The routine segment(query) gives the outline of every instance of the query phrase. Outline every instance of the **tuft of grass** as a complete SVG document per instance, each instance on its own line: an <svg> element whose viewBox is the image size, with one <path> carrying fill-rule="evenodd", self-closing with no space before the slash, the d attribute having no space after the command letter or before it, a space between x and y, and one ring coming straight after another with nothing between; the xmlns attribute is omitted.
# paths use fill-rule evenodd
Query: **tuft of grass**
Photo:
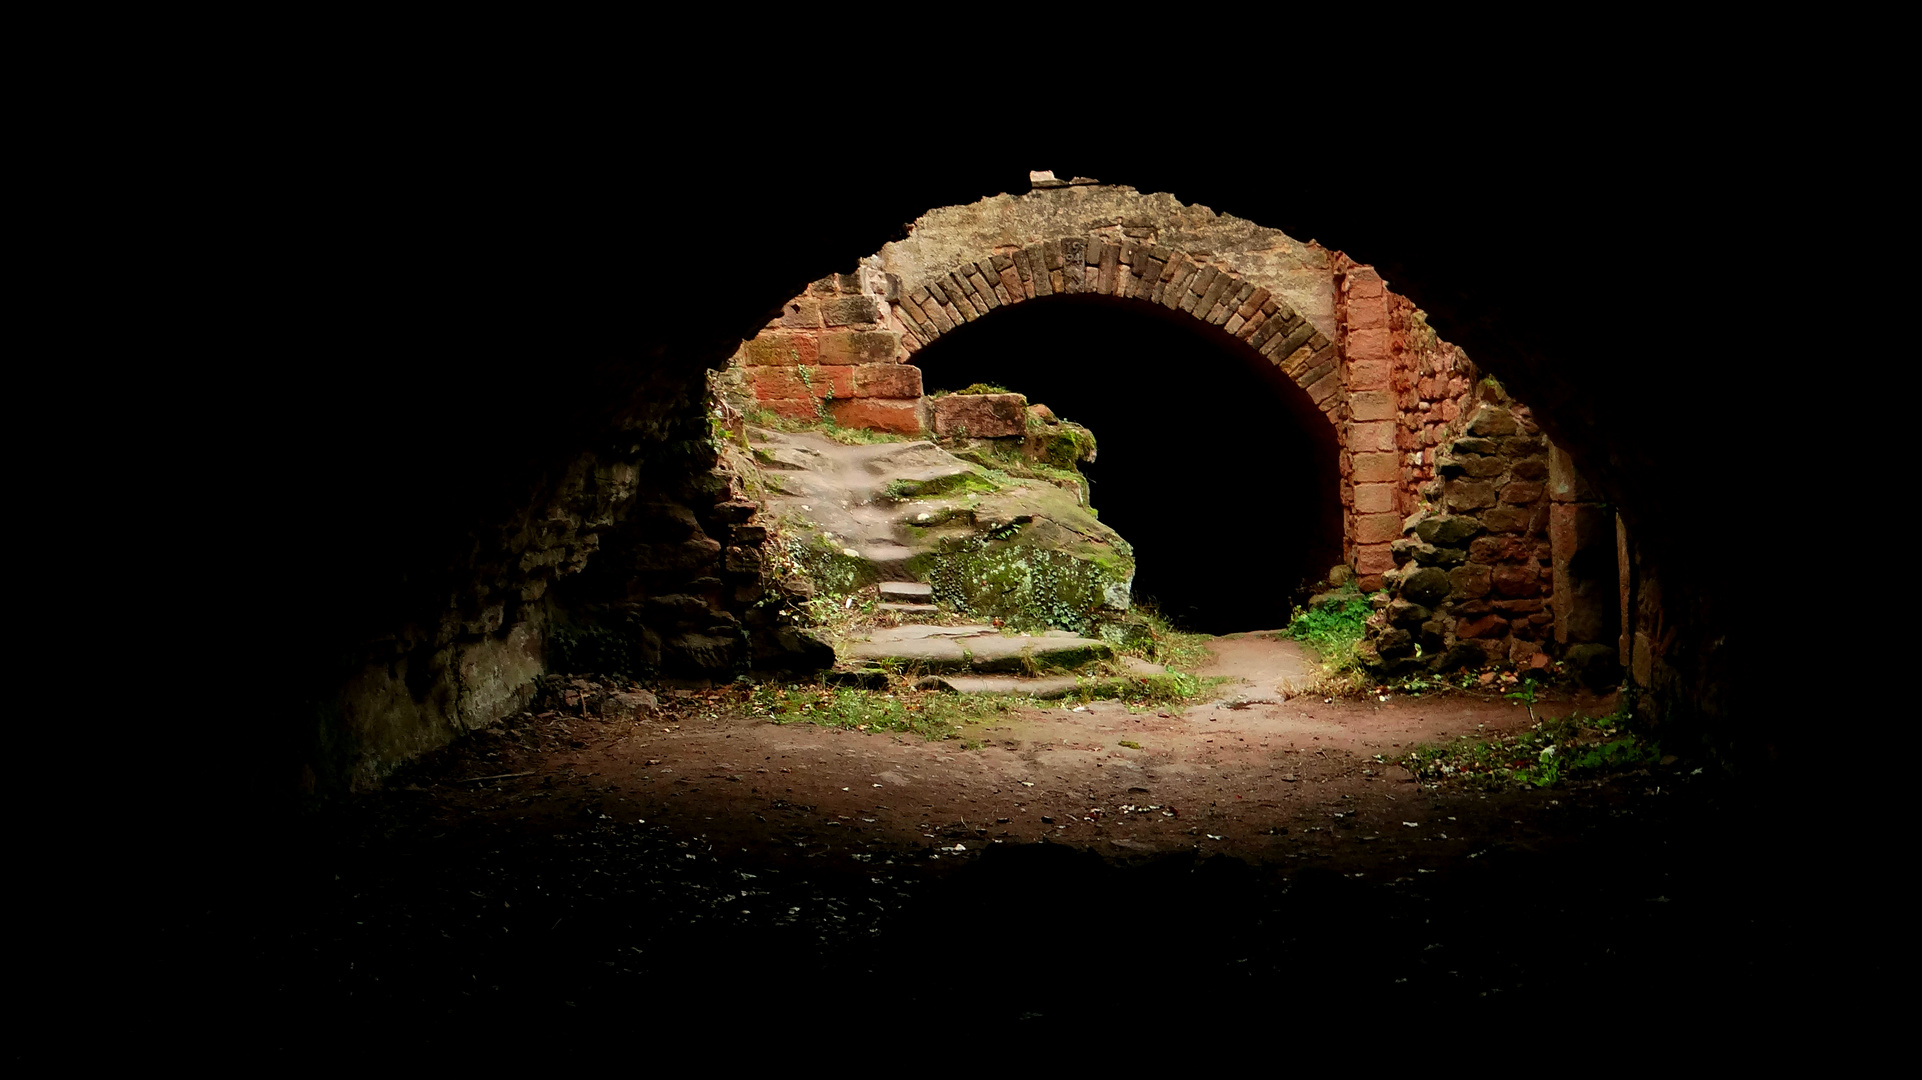
<svg viewBox="0 0 1922 1080"><path fill-rule="evenodd" d="M1147 629L1147 635L1122 646L1119 651L1172 668L1190 672L1215 658L1207 644L1214 639L1211 635L1185 632L1179 629L1161 613L1152 601L1143 600L1134 605L1133 614Z"/></svg>

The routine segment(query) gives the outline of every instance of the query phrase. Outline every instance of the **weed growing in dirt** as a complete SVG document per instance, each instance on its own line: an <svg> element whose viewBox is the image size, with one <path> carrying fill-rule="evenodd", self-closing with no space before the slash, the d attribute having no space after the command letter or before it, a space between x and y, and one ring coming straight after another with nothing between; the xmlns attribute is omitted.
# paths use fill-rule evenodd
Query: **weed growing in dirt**
<svg viewBox="0 0 1922 1080"><path fill-rule="evenodd" d="M1206 644L1213 639L1210 635L1184 632L1176 628L1150 600L1135 603L1133 614L1148 630L1147 634L1121 646L1120 652L1190 672L1215 658Z"/></svg>
<svg viewBox="0 0 1922 1080"><path fill-rule="evenodd" d="M1603 718L1575 717L1539 720L1530 729L1513 735L1464 737L1442 746L1418 746L1397 761L1425 781L1452 780L1495 791L1513 784L1548 788L1564 780L1628 771L1657 762L1661 757L1660 747L1635 728L1632 712L1624 710Z"/></svg>

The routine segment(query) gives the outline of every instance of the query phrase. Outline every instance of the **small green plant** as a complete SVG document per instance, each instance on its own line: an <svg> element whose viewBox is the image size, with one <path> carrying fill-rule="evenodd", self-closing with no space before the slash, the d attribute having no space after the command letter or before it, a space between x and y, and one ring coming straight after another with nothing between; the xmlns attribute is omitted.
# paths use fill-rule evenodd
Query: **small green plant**
<svg viewBox="0 0 1922 1080"><path fill-rule="evenodd" d="M1013 393L1009 389L998 384L982 382L975 382L956 393L963 395L999 394Z"/></svg>
<svg viewBox="0 0 1922 1080"><path fill-rule="evenodd" d="M1298 609L1281 636L1303 642L1316 651L1322 663L1323 674L1316 682L1316 692L1335 694L1354 690L1360 671L1355 649L1363 637L1372 607L1368 598L1351 587L1309 609Z"/></svg>

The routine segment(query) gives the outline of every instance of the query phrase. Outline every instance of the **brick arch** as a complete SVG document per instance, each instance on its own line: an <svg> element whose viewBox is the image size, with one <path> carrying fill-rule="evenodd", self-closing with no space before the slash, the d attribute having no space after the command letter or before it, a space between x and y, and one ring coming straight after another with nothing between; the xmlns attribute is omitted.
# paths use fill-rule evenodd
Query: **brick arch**
<svg viewBox="0 0 1922 1080"><path fill-rule="evenodd" d="M841 425L916 434L927 428L928 411L914 354L957 329L1012 305L1054 296L1107 296L1182 313L1245 344L1294 382L1330 423L1337 439L1345 559L1372 589L1395 564L1392 549L1407 516L1433 497L1437 444L1469 400L1475 372L1460 351L1436 338L1414 306L1392 294L1372 267L1258 224L1117 185L1059 184L929 211L906 234L846 272L815 281L737 353L731 376L759 407L796 421L828 416Z"/></svg>
<svg viewBox="0 0 1922 1080"><path fill-rule="evenodd" d="M1097 236L1065 236L964 263L920 281L891 285L887 298L892 313L903 328L902 347L909 355L958 328L1003 307L1053 295L1095 295L1137 300L1182 312L1243 342L1287 373L1339 430L1341 372L1339 348L1283 299L1232 270L1176 249Z"/></svg>

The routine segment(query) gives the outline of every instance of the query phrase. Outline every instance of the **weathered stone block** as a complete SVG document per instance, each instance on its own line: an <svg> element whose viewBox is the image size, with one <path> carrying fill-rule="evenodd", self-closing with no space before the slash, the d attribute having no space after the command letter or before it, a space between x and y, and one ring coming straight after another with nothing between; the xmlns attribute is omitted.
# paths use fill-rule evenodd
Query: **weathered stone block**
<svg viewBox="0 0 1922 1080"><path fill-rule="evenodd" d="M1535 596L1540 590L1540 577L1537 567L1525 564L1503 564L1493 568L1491 572L1491 582L1495 591L1505 597Z"/></svg>
<svg viewBox="0 0 1922 1080"><path fill-rule="evenodd" d="M853 368L846 366L802 366L760 366L747 368L747 378L757 397L763 399L785 399L841 397L851 397L855 395Z"/></svg>
<svg viewBox="0 0 1922 1080"><path fill-rule="evenodd" d="M1503 486L1500 492L1500 501L1505 504L1516 505L1532 504L1540 499L1544 492L1544 485L1539 482L1522 480L1509 482Z"/></svg>
<svg viewBox="0 0 1922 1080"><path fill-rule="evenodd" d="M1024 396L1017 394L993 394L989 395L952 395L935 399L931 403L934 430L940 437L961 436L979 438L996 438L1024 434L1027 402Z"/></svg>
<svg viewBox="0 0 1922 1080"><path fill-rule="evenodd" d="M1413 525L1415 534L1423 541L1440 546L1458 546L1482 531L1482 524L1472 516L1427 515Z"/></svg>
<svg viewBox="0 0 1922 1080"><path fill-rule="evenodd" d="M815 335L797 334L765 333L745 343L741 350L743 359L747 365L798 365L815 363L818 355Z"/></svg>
<svg viewBox="0 0 1922 1080"><path fill-rule="evenodd" d="M1517 434L1520 429L1514 417L1510 411L1499 406L1484 404L1478 408L1471 418L1466 429L1469 435L1484 438Z"/></svg>
<svg viewBox="0 0 1922 1080"><path fill-rule="evenodd" d="M802 422L807 422L820 419L821 400L815 398L769 399L764 398L759 401L760 407L784 419Z"/></svg>
<svg viewBox="0 0 1922 1080"><path fill-rule="evenodd" d="M821 325L821 313L819 301L810 297L802 297L785 304L779 320L780 325L787 328L802 329L818 329Z"/></svg>
<svg viewBox="0 0 1922 1080"><path fill-rule="evenodd" d="M1368 483L1356 485L1354 489L1354 506L1357 513L1364 514L1391 513L1397 510L1398 485L1390 483Z"/></svg>
<svg viewBox="0 0 1922 1080"><path fill-rule="evenodd" d="M817 350L818 362L831 365L851 365L894 361L899 347L900 334L890 331L830 331L819 335Z"/></svg>
<svg viewBox="0 0 1922 1080"><path fill-rule="evenodd" d="M1515 507L1498 507L1485 511L1482 515L1483 524L1491 531L1501 533L1517 533L1529 531L1533 516L1531 509Z"/></svg>
<svg viewBox="0 0 1922 1080"><path fill-rule="evenodd" d="M1455 630L1456 637L1463 640L1482 638L1506 637L1508 630L1507 620L1496 614L1491 613L1472 619L1463 619L1458 621Z"/></svg>
<svg viewBox="0 0 1922 1080"><path fill-rule="evenodd" d="M1437 568L1425 567L1407 575L1402 582L1401 591L1402 598L1411 602L1432 608L1448 597L1454 587L1449 574Z"/></svg>
<svg viewBox="0 0 1922 1080"><path fill-rule="evenodd" d="M1393 568L1394 564L1390 545L1385 543L1362 544L1357 549L1355 571L1363 577L1377 577Z"/></svg>
<svg viewBox="0 0 1922 1080"><path fill-rule="evenodd" d="M1540 481L1548 477L1549 473L1548 465L1540 458L1526 458L1512 463L1510 471L1513 476L1520 479Z"/></svg>
<svg viewBox="0 0 1922 1080"><path fill-rule="evenodd" d="M1400 516L1393 513L1376 513L1374 514L1358 514L1355 523L1354 540L1359 544L1387 544L1400 536Z"/></svg>
<svg viewBox="0 0 1922 1080"><path fill-rule="evenodd" d="M1502 458L1494 456L1444 454L1437 457L1435 471L1444 476L1463 476L1479 479L1486 479L1499 476L1507 470L1507 464Z"/></svg>
<svg viewBox="0 0 1922 1080"><path fill-rule="evenodd" d="M1497 502L1496 492L1492 484L1484 482L1457 480L1450 480L1445 484L1444 495L1445 505L1452 510L1470 510L1495 506Z"/></svg>
<svg viewBox="0 0 1922 1080"><path fill-rule="evenodd" d="M1355 484L1378 483L1394 483L1400 481L1400 468L1396 453L1359 453L1352 456L1352 478Z"/></svg>
<svg viewBox="0 0 1922 1080"><path fill-rule="evenodd" d="M863 295L838 297L823 301L821 305L822 321L829 327L877 323L882 320L881 301L876 297Z"/></svg>
<svg viewBox="0 0 1922 1080"><path fill-rule="evenodd" d="M1491 590L1491 573L1487 566L1468 565L1458 567L1448 573L1447 579L1452 590L1458 595L1472 599L1478 599L1486 596ZM1465 610L1459 606L1457 610Z"/></svg>
<svg viewBox="0 0 1922 1080"><path fill-rule="evenodd" d="M926 428L923 403L920 399L902 400L883 398L852 398L828 402L828 408L836 423L843 427L892 432L900 434L921 434Z"/></svg>
<svg viewBox="0 0 1922 1080"><path fill-rule="evenodd" d="M1370 421L1393 420L1398 415L1393 393L1386 390L1368 390L1351 393L1349 400L1351 415L1356 421Z"/></svg>
<svg viewBox="0 0 1922 1080"><path fill-rule="evenodd" d="M1392 422L1382 421L1376 422L1351 424L1347 444L1350 450L1358 453L1365 452L1392 451L1396 450L1395 433L1395 426Z"/></svg>
<svg viewBox="0 0 1922 1080"><path fill-rule="evenodd" d="M922 371L913 365L893 363L871 363L854 367L853 396L896 399L919 398L923 392Z"/></svg>

